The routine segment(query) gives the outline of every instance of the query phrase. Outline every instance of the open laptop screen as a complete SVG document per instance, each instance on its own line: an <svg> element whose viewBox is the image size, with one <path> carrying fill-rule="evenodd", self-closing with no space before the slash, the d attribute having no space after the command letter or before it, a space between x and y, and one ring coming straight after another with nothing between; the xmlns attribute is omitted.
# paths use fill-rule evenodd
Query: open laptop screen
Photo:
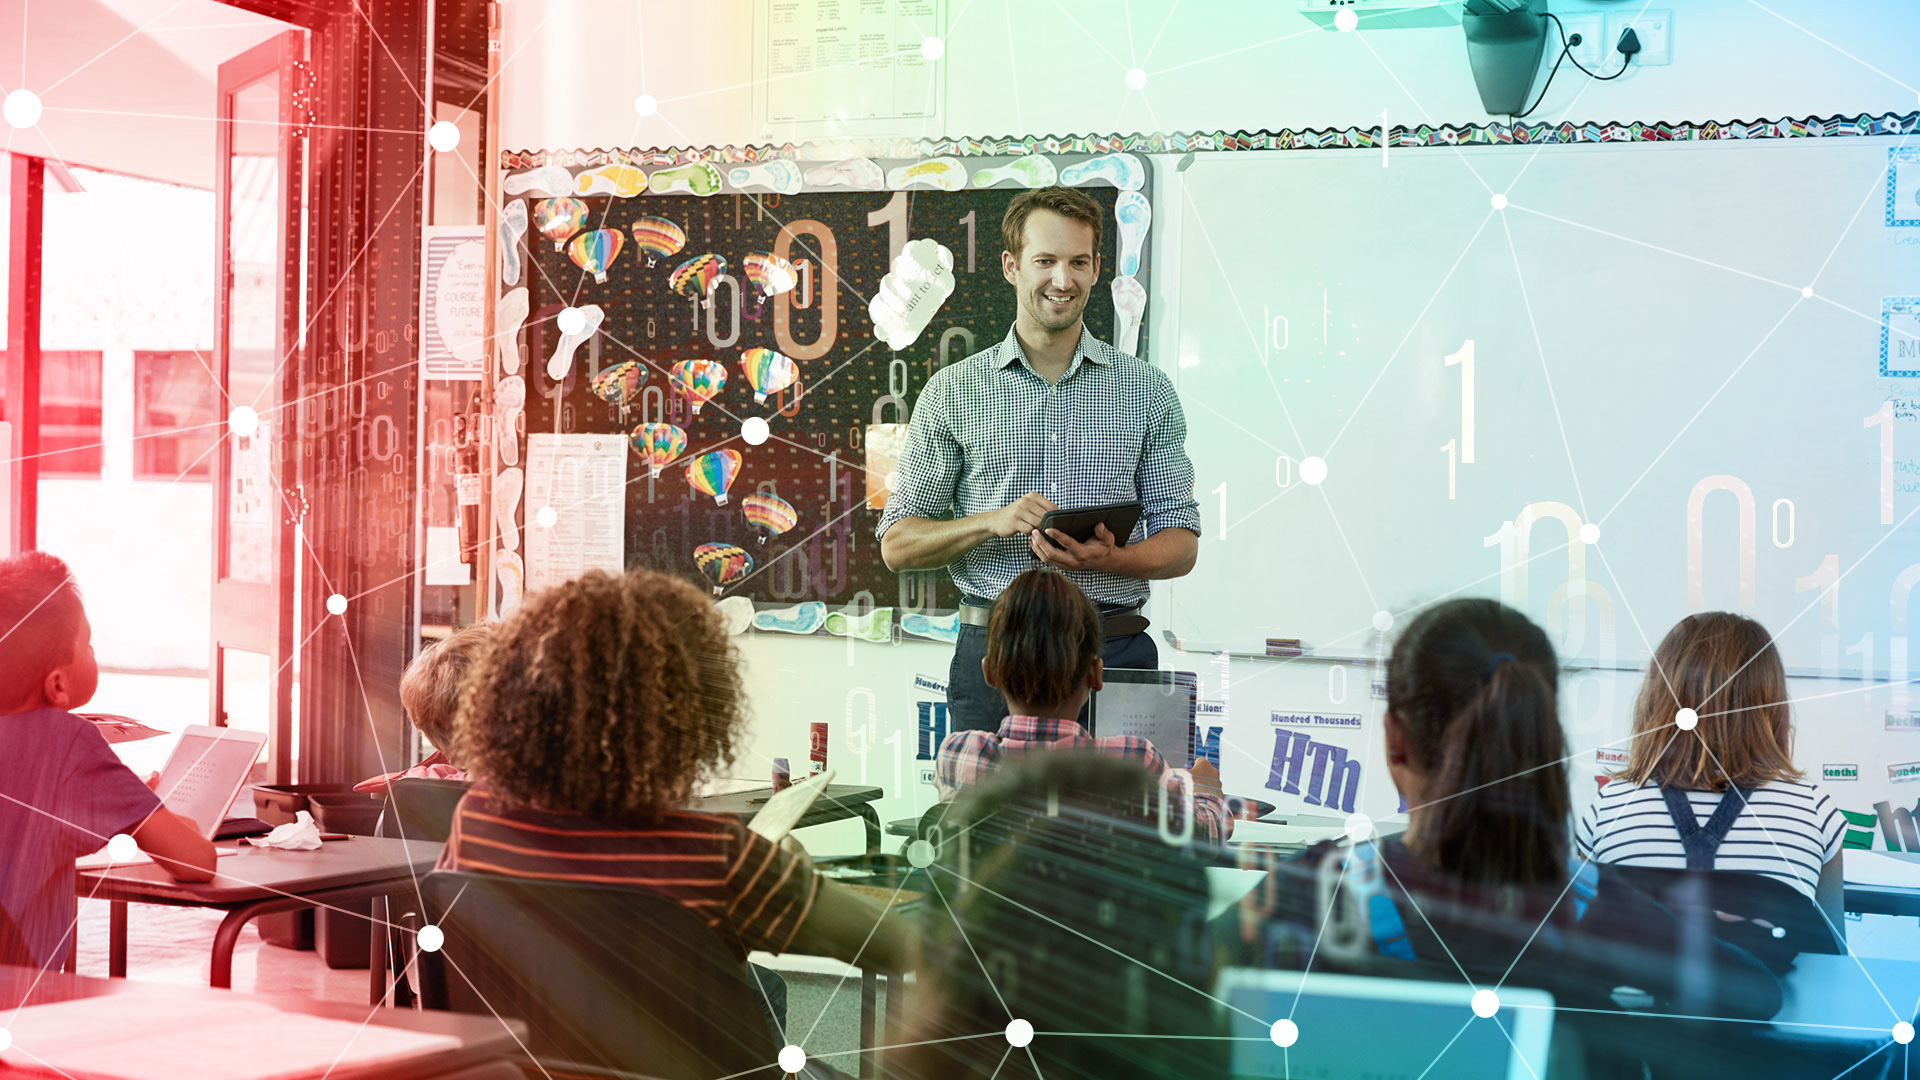
<svg viewBox="0 0 1920 1080"><path fill-rule="evenodd" d="M1171 768L1185 768L1194 757L1194 726L1197 713L1197 677L1195 673L1157 670L1108 668L1104 673L1104 687L1092 695L1089 711L1090 733L1098 737L1134 735L1150 740Z"/></svg>
<svg viewBox="0 0 1920 1080"><path fill-rule="evenodd" d="M227 809L237 795L266 737L261 733L205 726L187 727L154 787L166 808L192 821L204 837L211 837L226 816Z"/></svg>

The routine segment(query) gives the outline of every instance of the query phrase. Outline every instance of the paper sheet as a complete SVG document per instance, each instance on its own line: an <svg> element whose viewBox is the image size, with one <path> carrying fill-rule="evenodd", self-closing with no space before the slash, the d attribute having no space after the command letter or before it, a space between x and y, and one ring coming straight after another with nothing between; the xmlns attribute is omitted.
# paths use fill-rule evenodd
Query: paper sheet
<svg viewBox="0 0 1920 1080"><path fill-rule="evenodd" d="M525 589L532 591L558 584L594 568L618 574L624 571L624 524L626 471L629 452L625 439L616 434L529 434L525 484ZM537 524L541 509L551 507L555 513L551 526Z"/></svg>
<svg viewBox="0 0 1920 1080"><path fill-rule="evenodd" d="M1920 858L1902 857L1896 854L1847 849L1844 853L1844 879L1847 884L1903 888L1920 888Z"/></svg>

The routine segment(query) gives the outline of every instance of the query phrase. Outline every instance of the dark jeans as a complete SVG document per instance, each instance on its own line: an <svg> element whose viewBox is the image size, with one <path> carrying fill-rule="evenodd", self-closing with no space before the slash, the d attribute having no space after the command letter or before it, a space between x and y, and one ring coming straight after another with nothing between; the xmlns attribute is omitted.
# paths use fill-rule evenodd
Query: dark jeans
<svg viewBox="0 0 1920 1080"><path fill-rule="evenodd" d="M982 670L986 649L986 629L962 623L959 627L954 655L949 671L948 706L949 731L980 730L995 731L1007 713L1006 703L1000 692L987 685ZM1158 665L1157 647L1148 632L1106 639L1102 656L1105 667L1155 669ZM1085 725L1086 717L1084 708L1079 720Z"/></svg>

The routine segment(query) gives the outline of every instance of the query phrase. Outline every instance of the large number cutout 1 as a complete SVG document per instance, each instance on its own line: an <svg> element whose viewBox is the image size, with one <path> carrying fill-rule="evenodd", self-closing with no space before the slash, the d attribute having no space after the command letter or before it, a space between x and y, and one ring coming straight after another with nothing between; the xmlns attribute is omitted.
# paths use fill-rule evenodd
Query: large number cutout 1
<svg viewBox="0 0 1920 1080"><path fill-rule="evenodd" d="M773 331L779 350L794 360L816 359L831 351L837 337L839 281L836 240L830 228L817 220L803 219L791 222L781 229L775 242L773 254L778 258L793 261L792 248L798 236L810 236L818 243L822 274L819 284L820 322L818 335L814 341L803 345L792 337L793 289L775 296Z"/></svg>

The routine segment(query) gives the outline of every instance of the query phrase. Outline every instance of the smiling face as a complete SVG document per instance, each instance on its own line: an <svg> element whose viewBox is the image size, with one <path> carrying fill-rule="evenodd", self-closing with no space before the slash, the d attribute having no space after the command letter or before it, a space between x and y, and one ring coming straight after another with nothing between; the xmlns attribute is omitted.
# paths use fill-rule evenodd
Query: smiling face
<svg viewBox="0 0 1920 1080"><path fill-rule="evenodd" d="M1021 253L1003 252L1003 272L1007 281L1015 287L1022 323L1049 334L1070 330L1077 326L1101 267L1092 226L1046 209L1035 209L1025 220Z"/></svg>

